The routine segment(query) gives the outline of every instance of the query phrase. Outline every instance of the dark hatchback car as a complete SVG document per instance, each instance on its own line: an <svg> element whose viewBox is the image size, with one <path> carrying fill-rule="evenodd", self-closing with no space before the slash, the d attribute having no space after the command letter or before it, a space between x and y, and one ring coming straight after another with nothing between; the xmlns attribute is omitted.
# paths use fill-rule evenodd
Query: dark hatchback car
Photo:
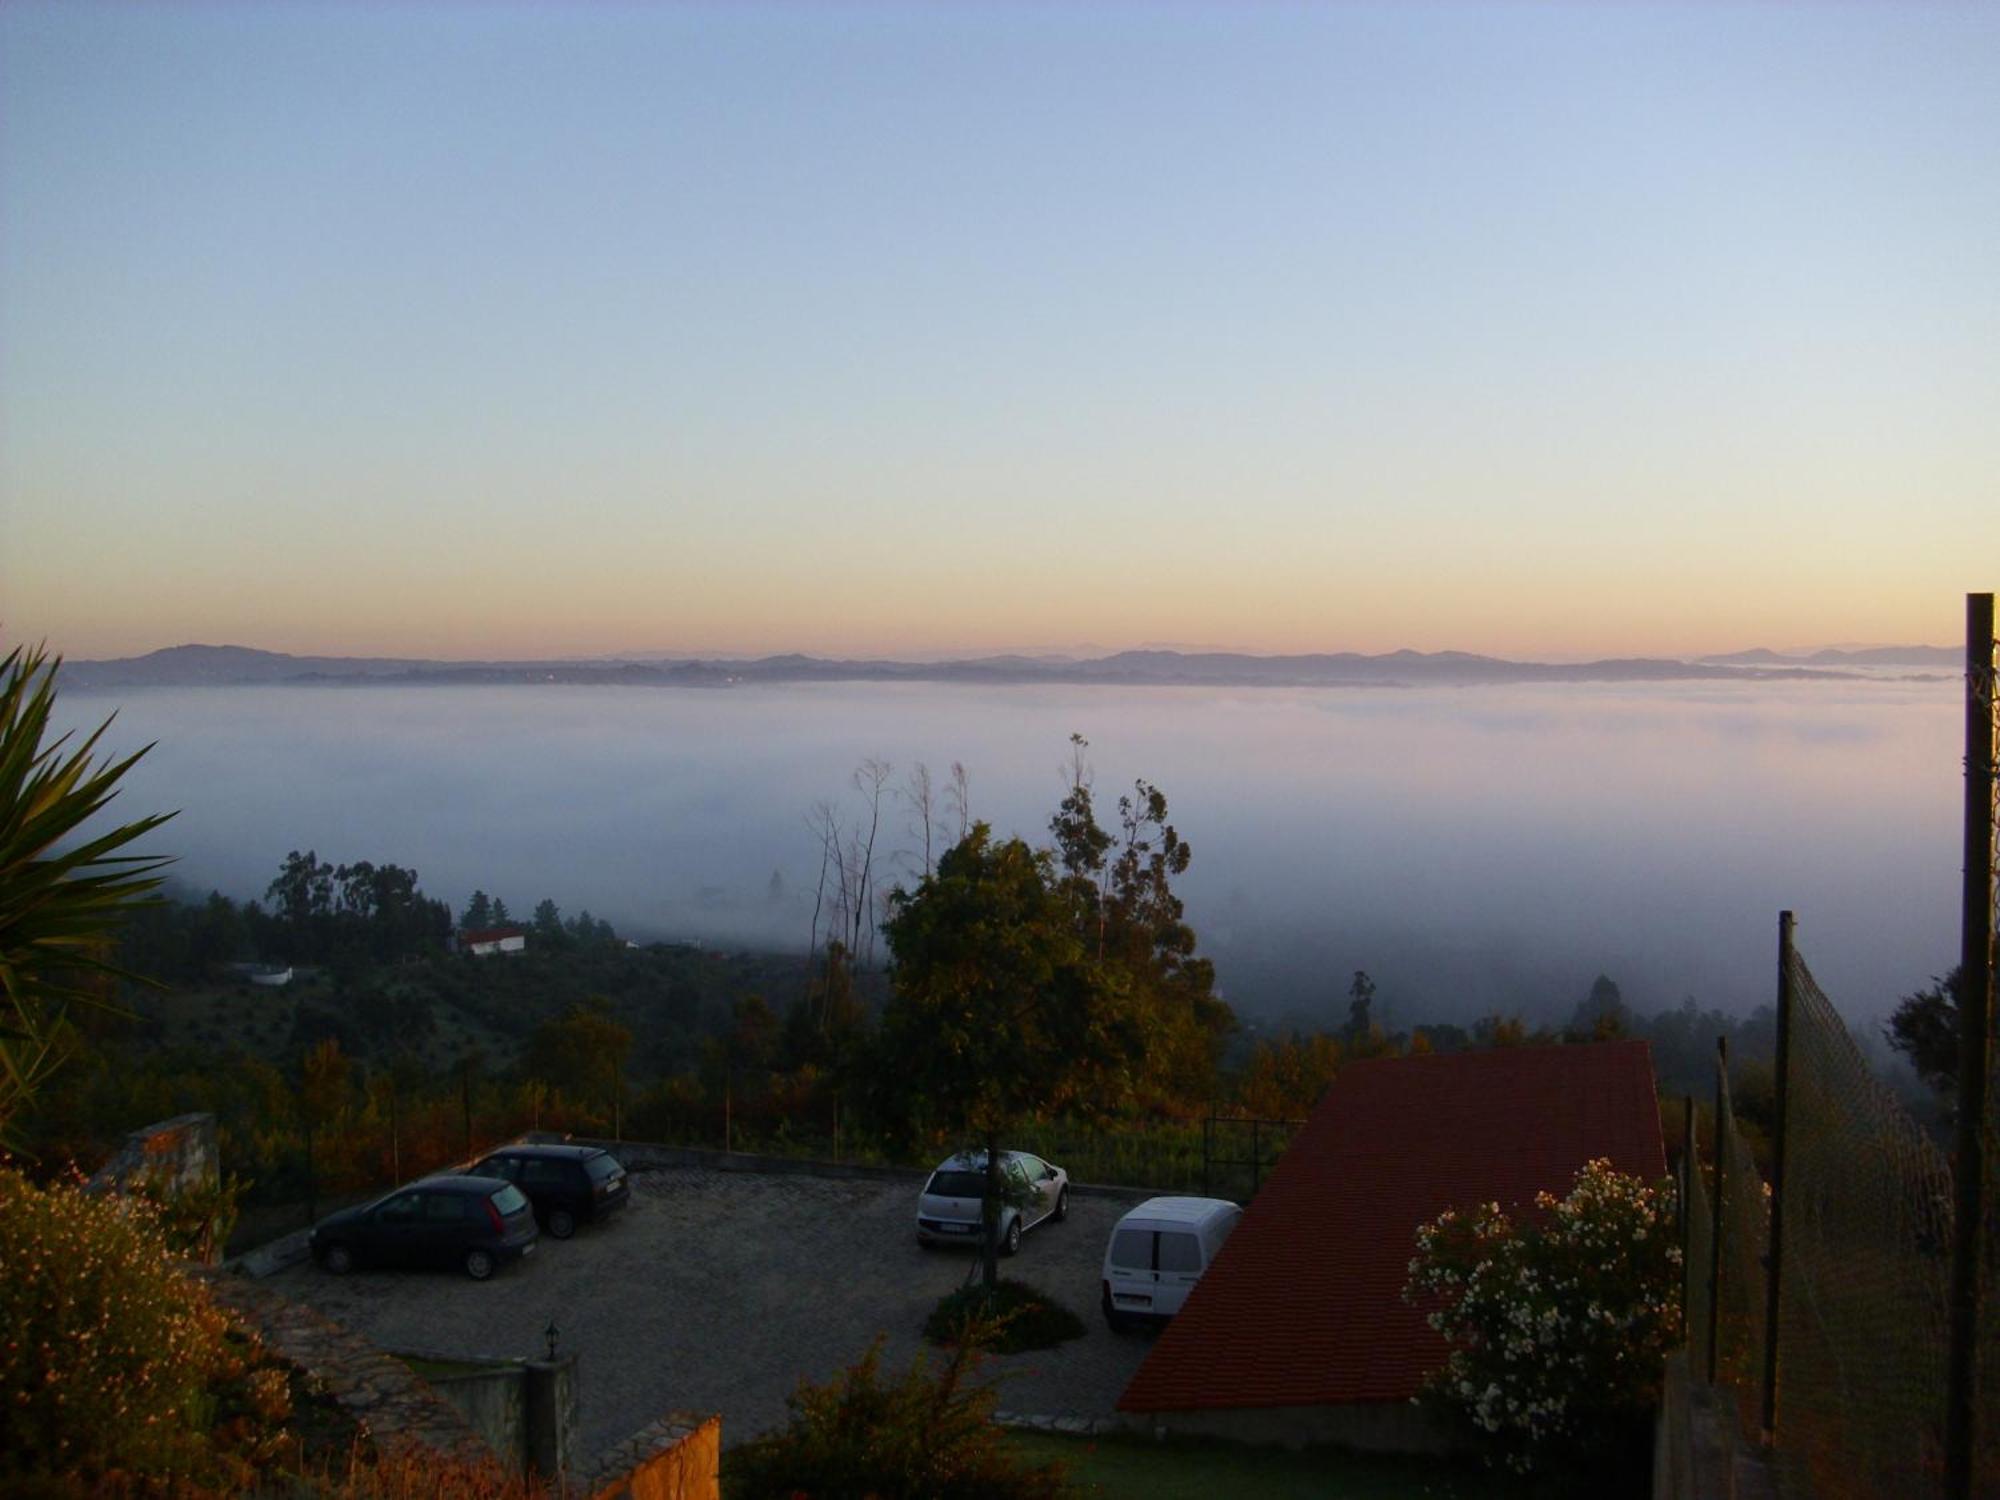
<svg viewBox="0 0 2000 1500"><path fill-rule="evenodd" d="M356 1267L417 1266L459 1267L476 1280L488 1279L499 1266L530 1253L539 1237L532 1210L523 1192L504 1180L472 1176L439 1176L401 1188L369 1204L341 1211L319 1222L309 1239L312 1252L326 1270L338 1275Z"/></svg>
<svg viewBox="0 0 2000 1500"><path fill-rule="evenodd" d="M569 1239L579 1224L601 1220L625 1206L630 1196L624 1168L603 1148L567 1144L511 1145L488 1154L468 1169L474 1174L513 1182L529 1199L539 1222L554 1238Z"/></svg>

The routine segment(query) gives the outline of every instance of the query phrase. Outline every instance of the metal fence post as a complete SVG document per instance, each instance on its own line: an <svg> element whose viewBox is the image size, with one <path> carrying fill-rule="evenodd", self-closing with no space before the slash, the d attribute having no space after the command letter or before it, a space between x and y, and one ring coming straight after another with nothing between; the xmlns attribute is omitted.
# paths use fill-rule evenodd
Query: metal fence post
<svg viewBox="0 0 2000 1500"><path fill-rule="evenodd" d="M1690 1225L1689 1204L1693 1190L1695 1166L1695 1118L1694 1101L1691 1094L1683 1094L1683 1143L1677 1225L1683 1257L1685 1281L1685 1258L1689 1248Z"/></svg>
<svg viewBox="0 0 2000 1500"><path fill-rule="evenodd" d="M1779 914L1778 986L1775 1059L1773 1152L1766 1275L1765 1340L1761 1418L1765 1442L1774 1441L1776 1433L1784 1211L1788 1082L1793 998L1794 913L1786 909Z"/></svg>
<svg viewBox="0 0 2000 1500"><path fill-rule="evenodd" d="M1714 1147L1716 1162L1715 1200L1712 1213L1712 1235L1709 1282L1707 1382L1713 1386L1717 1375L1717 1351L1719 1328L1720 1284L1723 1258L1722 1253L1725 1231L1726 1152L1724 1146L1726 1099L1727 1037L1717 1036Z"/></svg>
<svg viewBox="0 0 2000 1500"><path fill-rule="evenodd" d="M1960 1047L1955 1169L1955 1213L1950 1286L1950 1320L1947 1365L1945 1494L1948 1500L1967 1500L1973 1493L1978 1411L1978 1347L1981 1294L1981 1241L1985 1232L1984 1155L1994 984L1995 751L1996 727L1994 595L1967 595L1964 839L1961 941L1958 1004Z"/></svg>

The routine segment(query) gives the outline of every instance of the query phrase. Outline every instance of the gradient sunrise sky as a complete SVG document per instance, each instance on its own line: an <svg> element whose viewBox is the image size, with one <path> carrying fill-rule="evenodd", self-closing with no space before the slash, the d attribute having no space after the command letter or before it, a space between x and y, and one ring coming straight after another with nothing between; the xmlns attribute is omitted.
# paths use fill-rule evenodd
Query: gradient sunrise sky
<svg viewBox="0 0 2000 1500"><path fill-rule="evenodd" d="M1461 648L1536 656L1957 639L1964 593L2000 573L2000 9L1966 5L874 5L62 4L0 6L0 632L89 657L198 640L320 652L512 657L644 650L888 652L1180 642L1258 650Z"/></svg>

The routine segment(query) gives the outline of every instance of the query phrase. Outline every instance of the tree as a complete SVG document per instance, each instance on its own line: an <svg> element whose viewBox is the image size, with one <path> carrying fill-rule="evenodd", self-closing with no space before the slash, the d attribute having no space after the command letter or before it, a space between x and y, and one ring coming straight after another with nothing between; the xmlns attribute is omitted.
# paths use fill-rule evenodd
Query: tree
<svg viewBox="0 0 2000 1500"><path fill-rule="evenodd" d="M1193 851L1167 820L1168 800L1158 788L1140 779L1118 803L1118 833L1108 833L1096 821L1086 739L1073 733L1065 795L1050 823L1057 867L1056 888L1071 911L1073 924L1092 960L1143 1015L1149 1042L1142 1072L1151 1104L1169 1109L1212 1097L1222 1046L1236 1022L1232 1011L1213 992L1213 964L1195 956L1197 940L1171 883L1188 869Z"/></svg>
<svg viewBox="0 0 2000 1500"><path fill-rule="evenodd" d="M615 1133L622 1128L623 1082L634 1034L614 1017L609 1001L599 995L570 1006L562 1016L543 1022L532 1035L527 1048L527 1071L531 1076L547 1082L577 1102L602 1101Z"/></svg>
<svg viewBox="0 0 2000 1500"><path fill-rule="evenodd" d="M1566 1032L1567 1039L1579 1041L1613 1040L1629 1035L1634 1018L1623 1000L1619 985L1601 972L1593 982L1588 995L1575 1009Z"/></svg>
<svg viewBox="0 0 2000 1500"><path fill-rule="evenodd" d="M1339 1037L1351 1060L1359 1060L1393 1053L1394 1046L1382 1028L1372 1018L1372 1005L1377 993L1375 983L1365 971L1356 970L1347 991L1349 1002L1349 1016L1339 1033Z"/></svg>
<svg viewBox="0 0 2000 1500"><path fill-rule="evenodd" d="M1955 1100L1959 1074L1959 996L1963 989L1962 968L1955 967L1946 978L1934 978L1930 987L1903 997L1882 1030L1888 1045L1908 1060L1922 1082L1947 1104Z"/></svg>
<svg viewBox="0 0 2000 1500"><path fill-rule="evenodd" d="M134 977L111 960L114 933L136 905L149 904L168 858L123 852L174 814L151 815L92 836L80 832L117 794L122 777L151 749L150 745L119 761L93 759L111 718L65 754L69 733L49 739L59 658L52 663L44 650L16 647L0 664L0 1002L0 1138L64 1058L65 1008L71 1003L102 1004L101 984Z"/></svg>
<svg viewBox="0 0 2000 1500"><path fill-rule="evenodd" d="M323 959L330 942L337 868L317 859L316 851L292 851L288 854L276 879L269 886L266 893L278 923L285 957L294 960Z"/></svg>
<svg viewBox="0 0 2000 1500"><path fill-rule="evenodd" d="M997 844L985 823L976 823L914 890L894 889L885 933L892 956L892 993L883 1010L876 1077L904 1122L919 1113L966 1141L981 1141L986 1152L984 1275L989 1288L997 1283L997 1230L1001 1198L1000 1143L1002 1132L1036 1112L1068 1105L1087 1109L1104 1098L1085 1095L1138 1065L1145 1042L1101 968L1089 962L1068 902L1058 888L1051 857L1015 838Z"/></svg>
<svg viewBox="0 0 2000 1500"><path fill-rule="evenodd" d="M493 910L492 899L480 888L474 892L463 912L459 924L462 929L483 929L493 925Z"/></svg>

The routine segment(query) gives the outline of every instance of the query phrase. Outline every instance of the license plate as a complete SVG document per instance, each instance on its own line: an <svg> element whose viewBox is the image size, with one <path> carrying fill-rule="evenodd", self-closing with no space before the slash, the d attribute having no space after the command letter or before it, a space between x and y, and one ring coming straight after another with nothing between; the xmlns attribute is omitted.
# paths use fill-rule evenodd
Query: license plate
<svg viewBox="0 0 2000 1500"><path fill-rule="evenodd" d="M946 1224L941 1227L944 1233L959 1234L968 1234L973 1232L973 1226L954 1224Z"/></svg>

